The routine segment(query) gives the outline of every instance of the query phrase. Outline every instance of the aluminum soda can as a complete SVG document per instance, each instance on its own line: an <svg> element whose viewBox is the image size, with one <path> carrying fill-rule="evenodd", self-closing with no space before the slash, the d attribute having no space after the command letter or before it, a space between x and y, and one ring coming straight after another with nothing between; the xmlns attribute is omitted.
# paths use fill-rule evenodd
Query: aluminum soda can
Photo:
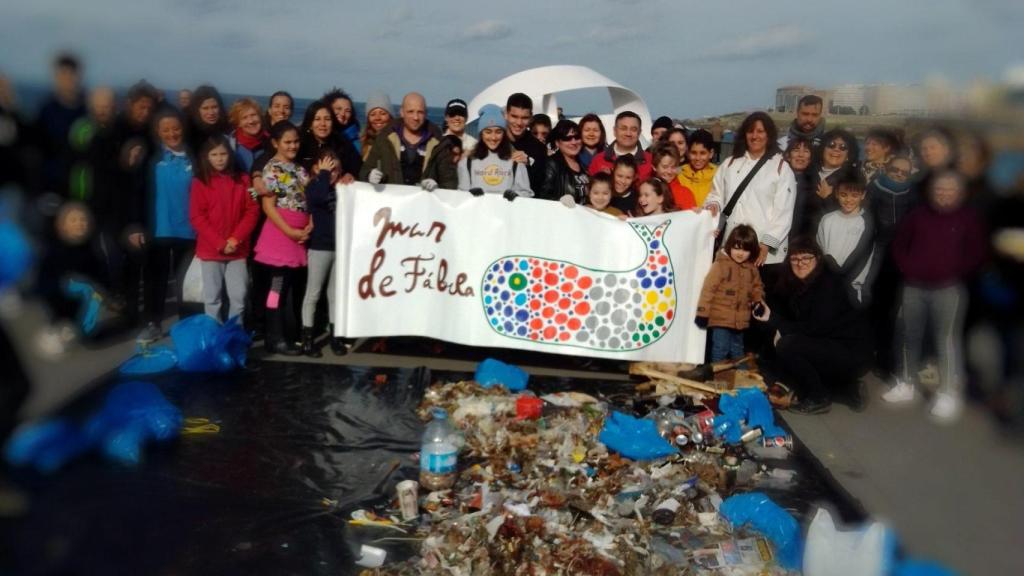
<svg viewBox="0 0 1024 576"><path fill-rule="evenodd" d="M398 498L401 515L404 521L411 520L419 516L418 505L418 483L413 480L405 480L396 484L396 490Z"/></svg>
<svg viewBox="0 0 1024 576"><path fill-rule="evenodd" d="M771 437L762 436L761 441L761 445L764 447L775 448L773 447L792 449L793 447L793 439L791 435L783 435L785 436Z"/></svg>

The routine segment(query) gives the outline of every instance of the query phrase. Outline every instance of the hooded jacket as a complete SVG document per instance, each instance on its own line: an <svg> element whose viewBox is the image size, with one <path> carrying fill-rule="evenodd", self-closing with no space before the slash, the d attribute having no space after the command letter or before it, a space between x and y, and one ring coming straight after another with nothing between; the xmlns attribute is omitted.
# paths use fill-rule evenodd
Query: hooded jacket
<svg viewBox="0 0 1024 576"><path fill-rule="evenodd" d="M403 129L400 121L384 128L376 137L359 173L359 180L367 181L370 172L374 169L379 169L384 173L383 183L392 184L404 184L401 159L402 143L397 131ZM442 144L440 131L428 120L422 128L430 134L424 146L423 163L419 181L429 178L435 180L441 188L456 189L458 185L458 177L456 168L451 159L451 152L448 146Z"/></svg>
<svg viewBox="0 0 1024 576"><path fill-rule="evenodd" d="M189 220L190 193L193 176L192 161L186 152L175 152L162 146L154 160L150 173L150 182L152 199L151 210L149 216L153 238L195 239L195 232Z"/></svg>
<svg viewBox="0 0 1024 576"><path fill-rule="evenodd" d="M198 178L192 178L189 211L189 219L197 235L196 256L202 260L213 261L227 261L247 258L250 251L250 238L258 220L260 209L249 193L250 180L248 174L241 174L237 180L225 174L213 174L208 185ZM239 242L236 251L227 255L223 251L228 238L234 238Z"/></svg>
<svg viewBox="0 0 1024 576"><path fill-rule="evenodd" d="M717 165L710 163L704 168L700 170L694 170L690 163L685 163L677 177L677 180L691 191L697 206L702 206L711 190L714 175L717 169Z"/></svg>
<svg viewBox="0 0 1024 576"><path fill-rule="evenodd" d="M697 317L708 317L708 326L741 330L747 329L750 324L752 302L762 301L764 294L764 288L758 271L750 260L741 264L732 259L725 251L720 251L704 281L697 308Z"/></svg>
<svg viewBox="0 0 1024 576"><path fill-rule="evenodd" d="M911 181L899 183L892 180L882 171L867 185L867 206L875 225L876 231L876 239L878 244L887 247L894 237L897 227L902 220L920 201L920 195Z"/></svg>

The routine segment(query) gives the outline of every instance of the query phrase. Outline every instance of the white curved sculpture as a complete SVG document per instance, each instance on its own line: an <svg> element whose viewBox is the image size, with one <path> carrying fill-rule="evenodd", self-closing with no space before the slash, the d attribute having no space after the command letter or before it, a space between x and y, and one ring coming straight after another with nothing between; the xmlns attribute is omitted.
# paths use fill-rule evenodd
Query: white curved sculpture
<svg viewBox="0 0 1024 576"><path fill-rule="evenodd" d="M478 118L478 110L485 104L495 104L504 108L509 95L518 92L526 93L533 100L535 113L545 113L556 122L558 117L557 92L590 88L607 88L614 109L611 113L599 114L605 126L609 142L614 139L612 128L615 116L621 112L629 110L639 115L642 123L641 142L647 142L652 120L646 103L637 93L587 67L571 65L555 65L526 70L509 76L493 84L481 92L470 101L468 123Z"/></svg>

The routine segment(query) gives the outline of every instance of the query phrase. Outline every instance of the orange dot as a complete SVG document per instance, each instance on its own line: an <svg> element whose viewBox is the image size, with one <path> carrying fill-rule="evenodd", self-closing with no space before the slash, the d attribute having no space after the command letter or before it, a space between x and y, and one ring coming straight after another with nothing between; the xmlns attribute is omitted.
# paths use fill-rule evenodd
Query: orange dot
<svg viewBox="0 0 1024 576"><path fill-rule="evenodd" d="M648 268L653 271L657 269L657 266L653 264L650 264Z"/></svg>
<svg viewBox="0 0 1024 576"><path fill-rule="evenodd" d="M542 285L540 284L534 284L532 287L532 291L539 294L543 289Z"/></svg>
<svg viewBox="0 0 1024 576"><path fill-rule="evenodd" d="M535 318L530 321L530 328L533 330L537 330L541 329L543 325L543 321L539 318Z"/></svg>
<svg viewBox="0 0 1024 576"><path fill-rule="evenodd" d="M584 316L590 312L590 307L589 303L585 302L581 302L575 306L575 310L576 314L580 316Z"/></svg>
<svg viewBox="0 0 1024 576"><path fill-rule="evenodd" d="M654 255L650 256L648 260L653 263L655 261L655 257L653 256Z"/></svg>
<svg viewBox="0 0 1024 576"><path fill-rule="evenodd" d="M553 303L557 300L559 296L557 292L553 290L548 290L544 295L544 299L549 303Z"/></svg>
<svg viewBox="0 0 1024 576"><path fill-rule="evenodd" d="M571 304L571 302L568 298L564 298L558 301L558 307L564 310L569 308Z"/></svg>
<svg viewBox="0 0 1024 576"><path fill-rule="evenodd" d="M569 282L566 282L561 285L561 290L563 293L567 293L571 292L573 288L573 284Z"/></svg>
<svg viewBox="0 0 1024 576"><path fill-rule="evenodd" d="M673 310L669 309L671 310L666 311L665 316L666 314L667 319L671 320L673 316Z"/></svg>
<svg viewBox="0 0 1024 576"><path fill-rule="evenodd" d="M547 268L552 270L556 268L557 268L557 263L553 262L547 262L546 265Z"/></svg>
<svg viewBox="0 0 1024 576"><path fill-rule="evenodd" d="M543 311L542 312L542 316L545 318L551 318L555 313L555 309L551 307L545 307Z"/></svg>
<svg viewBox="0 0 1024 576"><path fill-rule="evenodd" d="M532 332L530 335L531 340L538 340L539 336L540 335L536 332Z"/></svg>
<svg viewBox="0 0 1024 576"><path fill-rule="evenodd" d="M591 286L593 281L590 277L582 276L577 282L580 288L586 290Z"/></svg>
<svg viewBox="0 0 1024 576"><path fill-rule="evenodd" d="M543 274L543 270L541 268L537 267L532 270L532 276L539 279Z"/></svg>
<svg viewBox="0 0 1024 576"><path fill-rule="evenodd" d="M553 286L557 284L559 279L557 275L552 273L545 274L544 281L548 286Z"/></svg>
<svg viewBox="0 0 1024 576"><path fill-rule="evenodd" d="M556 324L561 325L565 324L568 319L568 316L564 313L560 313L555 316L554 320Z"/></svg>
<svg viewBox="0 0 1024 576"><path fill-rule="evenodd" d="M541 301L535 299L530 301L530 308L535 311L540 309L541 305Z"/></svg>
<svg viewBox="0 0 1024 576"><path fill-rule="evenodd" d="M545 340L550 340L554 338L556 334L556 330L554 326L550 326L545 328L543 332L543 336Z"/></svg>
<svg viewBox="0 0 1024 576"><path fill-rule="evenodd" d="M663 255L659 257L658 262L663 265L667 264L668 260L667 256Z"/></svg>
<svg viewBox="0 0 1024 576"><path fill-rule="evenodd" d="M559 334L559 339L562 341L567 341L572 336L567 332L563 332Z"/></svg>
<svg viewBox="0 0 1024 576"><path fill-rule="evenodd" d="M571 297L575 300L581 300L584 296L582 291L577 290L571 294Z"/></svg>
<svg viewBox="0 0 1024 576"><path fill-rule="evenodd" d="M564 272L565 276L570 279L575 279L578 275L578 268L570 266Z"/></svg>
<svg viewBox="0 0 1024 576"><path fill-rule="evenodd" d="M573 318L568 321L567 326L570 330L576 331L581 327L582 323L578 318Z"/></svg>

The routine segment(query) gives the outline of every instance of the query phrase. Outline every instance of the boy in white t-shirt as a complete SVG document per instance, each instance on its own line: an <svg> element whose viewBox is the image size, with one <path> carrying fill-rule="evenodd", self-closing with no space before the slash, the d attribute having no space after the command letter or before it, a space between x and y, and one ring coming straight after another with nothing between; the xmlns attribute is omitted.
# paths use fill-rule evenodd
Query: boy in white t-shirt
<svg viewBox="0 0 1024 576"><path fill-rule="evenodd" d="M863 206L866 194L864 179L858 171L848 170L838 179L835 194L840 208L826 214L819 223L817 234L817 241L826 257L826 264L834 271L844 277L849 284L855 303L866 304L871 296L867 281L868 273L873 255L874 229L873 221L866 213Z"/></svg>

